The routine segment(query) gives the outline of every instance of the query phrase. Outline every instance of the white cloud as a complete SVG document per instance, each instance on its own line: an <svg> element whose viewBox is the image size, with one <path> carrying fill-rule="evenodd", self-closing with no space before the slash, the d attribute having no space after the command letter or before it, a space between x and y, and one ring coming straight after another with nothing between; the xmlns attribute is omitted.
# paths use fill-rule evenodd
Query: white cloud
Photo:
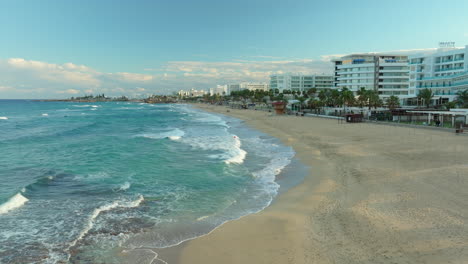
<svg viewBox="0 0 468 264"><path fill-rule="evenodd" d="M73 89L68 89L64 91L57 91L58 94L73 94L71 95L79 94L80 92L79 90Z"/></svg>
<svg viewBox="0 0 468 264"><path fill-rule="evenodd" d="M152 75L142 74L131 73L123 72L119 72L121 73L111 74L110 74L124 81L128 81L133 82L131 81L141 82L145 82L153 80L153 76Z"/></svg>
<svg viewBox="0 0 468 264"><path fill-rule="evenodd" d="M269 82L270 74L279 74L290 72L307 74L316 73L332 73L332 64L323 60L301 59L292 59L282 60L278 58L273 58L269 61L249 60L238 60L217 62L201 61L170 61L157 67L144 69L153 73L149 74L121 72L113 73L100 72L84 65L79 65L71 63L55 64L18 58L13 58L6 60L0 60L0 98L52 98L74 96L95 93L104 93L109 96L118 96L122 95L133 96L141 94L171 93L177 90L194 88L199 89L208 89L218 84L242 82Z"/></svg>

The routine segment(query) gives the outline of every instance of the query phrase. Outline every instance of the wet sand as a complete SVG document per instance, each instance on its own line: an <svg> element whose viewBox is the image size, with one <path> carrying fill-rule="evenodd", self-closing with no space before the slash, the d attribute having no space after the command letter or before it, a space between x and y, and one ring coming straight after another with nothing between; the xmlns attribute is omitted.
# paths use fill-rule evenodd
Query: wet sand
<svg viewBox="0 0 468 264"><path fill-rule="evenodd" d="M271 206L261 212L225 224L207 235L169 249L159 250L160 258L171 264L178 263L186 264L274 263L468 263L468 136L443 131L362 123L356 124L341 123L336 120L311 117L279 116L267 112L248 110L234 110L219 106L195 105L205 110L229 115L244 120L247 125L278 138L285 144L293 147L299 160L312 168L303 183L280 195Z"/></svg>

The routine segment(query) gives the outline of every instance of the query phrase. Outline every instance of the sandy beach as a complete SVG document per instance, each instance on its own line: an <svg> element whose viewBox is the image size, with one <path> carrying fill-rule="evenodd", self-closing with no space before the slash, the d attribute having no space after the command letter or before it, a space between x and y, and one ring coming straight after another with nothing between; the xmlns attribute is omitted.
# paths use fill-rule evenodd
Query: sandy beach
<svg viewBox="0 0 468 264"><path fill-rule="evenodd" d="M442 131L385 125L340 123L336 120L311 117L277 116L267 112L248 110L234 110L219 106L197 105L200 109L229 115L244 120L247 125L278 138L285 144L293 147L299 160L310 167L310 172L302 184L292 188L277 198L272 205L263 211L225 224L208 235L162 251L160 257L171 264L272 263L468 263L468 136Z"/></svg>

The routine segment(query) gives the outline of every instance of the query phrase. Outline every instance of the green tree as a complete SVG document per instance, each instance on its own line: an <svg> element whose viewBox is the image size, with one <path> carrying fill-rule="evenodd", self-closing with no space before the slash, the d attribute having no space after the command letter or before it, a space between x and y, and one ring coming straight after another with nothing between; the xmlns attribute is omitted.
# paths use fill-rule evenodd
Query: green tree
<svg viewBox="0 0 468 264"><path fill-rule="evenodd" d="M355 100L353 92L351 91L347 88L342 88L341 92L340 90L341 101L343 102L344 106L351 106L353 105Z"/></svg>
<svg viewBox="0 0 468 264"><path fill-rule="evenodd" d="M444 104L445 109L448 110L452 109L457 107L457 102L455 101L451 101L453 102L448 102Z"/></svg>
<svg viewBox="0 0 468 264"><path fill-rule="evenodd" d="M306 101L306 98L301 96L302 97L298 97L297 101L298 99L300 103L300 105L301 111L304 106L305 106L304 102Z"/></svg>
<svg viewBox="0 0 468 264"><path fill-rule="evenodd" d="M367 90L368 98L369 103L368 101L369 111L372 107L376 108L379 107L383 105L383 101L380 98L377 92L373 90Z"/></svg>
<svg viewBox="0 0 468 264"><path fill-rule="evenodd" d="M363 87L361 87L360 90L357 91L358 98L357 103L358 101L358 104L361 108L367 105L368 105L369 97L369 91L367 90Z"/></svg>
<svg viewBox="0 0 468 264"><path fill-rule="evenodd" d="M317 88L311 88L306 91L306 92L309 97L313 98L313 96L315 96L317 92Z"/></svg>
<svg viewBox="0 0 468 264"><path fill-rule="evenodd" d="M468 89L462 91L458 91L456 94L457 96L456 101L459 106L459 107L464 108L468 108Z"/></svg>
<svg viewBox="0 0 468 264"><path fill-rule="evenodd" d="M387 102L386 102L389 109L394 109L400 106L400 102L398 97L393 95L388 98L387 97Z"/></svg>
<svg viewBox="0 0 468 264"><path fill-rule="evenodd" d="M431 100L434 95L431 89L427 88L423 88L425 89L420 90L417 96L418 98L423 100L426 105L427 108L429 108L431 103Z"/></svg>
<svg viewBox="0 0 468 264"><path fill-rule="evenodd" d="M341 92L338 90L331 90L330 96L331 98L331 102L333 106L338 107L336 106L341 106L343 103L341 95Z"/></svg>

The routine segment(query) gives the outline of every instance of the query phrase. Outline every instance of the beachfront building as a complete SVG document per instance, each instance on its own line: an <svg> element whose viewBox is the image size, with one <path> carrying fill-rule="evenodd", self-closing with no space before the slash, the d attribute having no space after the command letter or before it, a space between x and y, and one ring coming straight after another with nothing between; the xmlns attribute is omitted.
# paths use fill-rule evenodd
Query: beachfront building
<svg viewBox="0 0 468 264"><path fill-rule="evenodd" d="M257 83L247 82L243 82L241 83L233 84L229 84L227 85L228 87L229 94L234 91L248 90L253 91L257 90L268 91L269 89L269 84L265 83Z"/></svg>
<svg viewBox="0 0 468 264"><path fill-rule="evenodd" d="M284 90L297 91L306 91L312 88L321 89L329 89L333 87L333 81L334 79L332 75L312 75L294 74L291 73L287 74L278 74L270 76L270 89L277 90L282 93Z"/></svg>
<svg viewBox="0 0 468 264"><path fill-rule="evenodd" d="M392 54L366 53L361 54L352 54L333 60L334 66L334 88L339 89L346 88L352 91L355 95L362 88L377 91L380 97L384 99L393 95L399 97L402 102L413 96L409 91L409 76L408 57L404 55Z"/></svg>
<svg viewBox="0 0 468 264"><path fill-rule="evenodd" d="M409 90L415 95L414 100L417 100L417 96L418 92L425 88L433 90L434 96L431 102L436 105L441 104L455 100L457 91L468 89L468 45L463 48L450 47L440 48L434 53L430 54L414 55L409 57L410 73L410 79Z"/></svg>
<svg viewBox="0 0 468 264"><path fill-rule="evenodd" d="M214 88L210 88L209 91L210 96L217 95L222 95L220 96L228 95L230 94L228 89L228 85L218 85Z"/></svg>
<svg viewBox="0 0 468 264"><path fill-rule="evenodd" d="M204 90L197 90L192 88L191 90L180 90L178 93L179 96L184 97L200 97L204 96L207 92Z"/></svg>

